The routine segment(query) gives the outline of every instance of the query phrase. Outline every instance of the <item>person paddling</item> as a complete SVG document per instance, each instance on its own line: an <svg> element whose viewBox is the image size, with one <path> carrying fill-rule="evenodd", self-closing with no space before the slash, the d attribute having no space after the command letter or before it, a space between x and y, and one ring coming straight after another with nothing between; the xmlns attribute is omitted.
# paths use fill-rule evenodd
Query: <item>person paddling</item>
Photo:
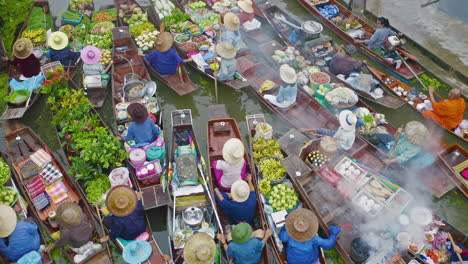
<svg viewBox="0 0 468 264"><path fill-rule="evenodd" d="M247 175L247 182L242 180L238 180L232 184L231 190L230 194L222 192L217 188L214 189L216 195L215 196L216 201L219 205L231 224L236 224L240 222L244 222L253 223L254 217L255 217L257 196L253 185L251 175Z"/></svg>

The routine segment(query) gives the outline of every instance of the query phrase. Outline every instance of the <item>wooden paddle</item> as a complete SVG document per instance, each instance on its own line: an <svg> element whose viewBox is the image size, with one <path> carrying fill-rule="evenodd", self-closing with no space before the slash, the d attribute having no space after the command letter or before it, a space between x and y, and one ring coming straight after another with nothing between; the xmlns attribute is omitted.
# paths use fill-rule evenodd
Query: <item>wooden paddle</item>
<svg viewBox="0 0 468 264"><path fill-rule="evenodd" d="M402 132L397 132L397 136L396 134L394 144L393 146L389 153L387 155L388 158L391 158L396 149L396 147L398 143ZM385 174L390 164L386 164L384 167L383 173L381 174ZM403 129L404 126L401 126L400 129Z"/></svg>
<svg viewBox="0 0 468 264"><path fill-rule="evenodd" d="M216 104L217 102L218 104L218 86L217 79L217 75L214 75L215 91Z"/></svg>
<svg viewBox="0 0 468 264"><path fill-rule="evenodd" d="M97 205L95 205L96 210L99 220L100 226L104 235L106 234L103 224L101 216L99 209ZM109 245L108 241L104 242L106 243L106 248L109 255L110 256L112 256L109 246Z"/></svg>
<svg viewBox="0 0 468 264"><path fill-rule="evenodd" d="M449 233L448 232L449 238L450 240L454 251L456 254L461 264L462 262L463 264L463 260L460 254L461 253L456 252L455 249L456 244L455 243L451 234Z"/></svg>

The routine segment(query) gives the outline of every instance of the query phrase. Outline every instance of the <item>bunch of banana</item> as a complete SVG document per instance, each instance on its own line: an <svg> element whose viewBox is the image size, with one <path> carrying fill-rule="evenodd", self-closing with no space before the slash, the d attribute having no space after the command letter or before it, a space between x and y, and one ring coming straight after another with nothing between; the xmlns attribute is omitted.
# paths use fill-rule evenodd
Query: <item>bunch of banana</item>
<svg viewBox="0 0 468 264"><path fill-rule="evenodd" d="M41 43L45 41L45 30L41 28L38 29L26 30L22 33L22 37L24 37L30 39L32 43Z"/></svg>

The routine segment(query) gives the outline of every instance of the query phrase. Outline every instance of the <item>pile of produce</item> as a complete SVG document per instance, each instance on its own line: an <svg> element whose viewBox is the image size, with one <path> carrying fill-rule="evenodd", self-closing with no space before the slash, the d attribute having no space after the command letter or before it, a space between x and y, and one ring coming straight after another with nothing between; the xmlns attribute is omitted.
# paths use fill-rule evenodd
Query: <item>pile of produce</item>
<svg viewBox="0 0 468 264"><path fill-rule="evenodd" d="M85 45L92 45L97 47L101 49L109 49L112 45L112 33L113 32L109 31L103 35L99 34L88 34L84 42Z"/></svg>
<svg viewBox="0 0 468 264"><path fill-rule="evenodd" d="M93 16L93 21L95 22L114 21L117 19L117 15L115 7L111 9L105 10L95 12Z"/></svg>
<svg viewBox="0 0 468 264"><path fill-rule="evenodd" d="M206 7L206 3L203 1L196 1L198 2L193 2L188 4L189 8L192 10L196 10Z"/></svg>
<svg viewBox="0 0 468 264"><path fill-rule="evenodd" d="M376 179L374 179L364 186L364 188L368 193L372 195L377 199L383 202L387 201L394 192L390 191L389 187L384 186L381 182Z"/></svg>
<svg viewBox="0 0 468 264"><path fill-rule="evenodd" d="M359 26L360 24L357 17L353 15L352 15L348 18L344 18L340 16L336 16L331 19L335 24L343 28L350 29L352 29Z"/></svg>
<svg viewBox="0 0 468 264"><path fill-rule="evenodd" d="M74 11L66 11L61 14L62 19L67 20L80 22L82 17L82 14Z"/></svg>
<svg viewBox="0 0 468 264"><path fill-rule="evenodd" d="M194 43L190 42L184 42L179 44L178 43L179 48L183 50L183 51L187 53L191 52L195 52L199 50L198 49L196 45Z"/></svg>
<svg viewBox="0 0 468 264"><path fill-rule="evenodd" d="M89 32L90 30L90 21L88 17L84 17L80 24L76 25L72 33L73 40L83 40Z"/></svg>
<svg viewBox="0 0 468 264"><path fill-rule="evenodd" d="M159 19L161 19L167 16L171 15L172 10L176 7L175 6L170 0L153 0L153 2L154 8L159 17Z"/></svg>
<svg viewBox="0 0 468 264"><path fill-rule="evenodd" d="M269 194L268 198L269 200L269 204L273 207L274 211L290 210L296 207L297 205L298 199L299 201L298 196L294 189L290 186L285 184L279 184L275 186L274 186Z"/></svg>
<svg viewBox="0 0 468 264"><path fill-rule="evenodd" d="M284 157L280 147L280 143L272 139L268 140L262 137L257 137L253 139L253 154L254 162L257 163L261 159L265 157L272 156L274 156L282 158Z"/></svg>
<svg viewBox="0 0 468 264"><path fill-rule="evenodd" d="M67 24L65 25L61 27L60 27L59 31L66 33L68 33L74 30L74 27L71 25Z"/></svg>
<svg viewBox="0 0 468 264"><path fill-rule="evenodd" d="M17 199L18 197L18 193L14 190L5 186L0 186L0 204L6 205L8 206L13 205L13 204Z"/></svg>
<svg viewBox="0 0 468 264"><path fill-rule="evenodd" d="M22 37L25 38L29 39L33 44L34 45L38 45L44 43L46 40L46 30L43 28L39 28L35 29L32 29L26 30L22 32Z"/></svg>
<svg viewBox="0 0 468 264"><path fill-rule="evenodd" d="M192 42L197 43L207 41L207 37L203 35L199 35L201 36L196 36L192 37Z"/></svg>
<svg viewBox="0 0 468 264"><path fill-rule="evenodd" d="M313 150L315 151L310 152L308 156L308 159L311 163L313 165L320 168L321 167L330 160L329 157L321 153L317 150Z"/></svg>
<svg viewBox="0 0 468 264"><path fill-rule="evenodd" d="M111 50L105 49L101 49L101 58L99 62L103 65L105 65L109 64L112 59L112 54Z"/></svg>
<svg viewBox="0 0 468 264"><path fill-rule="evenodd" d="M137 8L139 8L137 4L130 4L132 5L125 4L121 4L119 7L119 16L120 18L124 18L126 16L133 14L133 10ZM140 10L141 12L141 9Z"/></svg>
<svg viewBox="0 0 468 264"><path fill-rule="evenodd" d="M315 72L310 75L310 82L313 84L326 84L330 83L331 79L329 75L327 73L323 72Z"/></svg>
<svg viewBox="0 0 468 264"><path fill-rule="evenodd" d="M258 187L261 193L265 195L267 195L271 190L271 184L270 180L266 179L262 179L259 184Z"/></svg>
<svg viewBox="0 0 468 264"><path fill-rule="evenodd" d="M186 21L184 22L175 24L170 27L170 31L173 33L184 33L192 23L188 21Z"/></svg>
<svg viewBox="0 0 468 264"><path fill-rule="evenodd" d="M284 51L282 50L275 50L274 55L272 55L272 59L278 63L278 64L282 64L286 63L290 61L293 61L296 57L300 55L300 53L298 50L291 46L288 46Z"/></svg>
<svg viewBox="0 0 468 264"><path fill-rule="evenodd" d="M187 21L188 20L190 19L190 15L189 15L185 13L181 10L178 8L174 8L176 9L173 9L170 15L163 18L160 20L168 27L172 26L172 25Z"/></svg>
<svg viewBox="0 0 468 264"><path fill-rule="evenodd" d="M347 105L353 105L357 103L358 99L358 97L354 91L348 88L344 87L339 87L331 90L326 93L325 98L328 103L334 106Z"/></svg>
<svg viewBox="0 0 468 264"><path fill-rule="evenodd" d="M3 185L10 177L10 168L6 162L0 159L0 185Z"/></svg>
<svg viewBox="0 0 468 264"><path fill-rule="evenodd" d="M145 23L148 22L148 15L141 10L142 9L138 7L134 9L133 8L133 13L131 15L127 15L123 17L123 19L124 23L128 24L130 28L132 28Z"/></svg>
<svg viewBox="0 0 468 264"><path fill-rule="evenodd" d="M148 52L149 51L154 47L154 43L158 34L159 34L159 31L155 30L152 32L147 33L149 34L143 34L139 36L135 39L136 42L138 47L144 52Z"/></svg>
<svg viewBox="0 0 468 264"><path fill-rule="evenodd" d="M153 24L149 22L145 22L145 23L138 25L139 26L130 27L130 30L129 30L132 37L135 38L144 34L148 34L151 32L157 31Z"/></svg>
<svg viewBox="0 0 468 264"><path fill-rule="evenodd" d="M93 0L73 0L69 2L69 9L76 12L80 12L84 14L89 17L91 16L92 12L94 9L94 5Z"/></svg>
<svg viewBox="0 0 468 264"><path fill-rule="evenodd" d="M187 34L181 34L179 35L178 35L175 37L175 41L178 43L186 42L186 41L190 40L191 36Z"/></svg>
<svg viewBox="0 0 468 264"><path fill-rule="evenodd" d="M202 27L205 28L213 26L215 24L219 23L220 17L220 15L215 13L214 13L207 16L206 16L198 20L197 19L197 24Z"/></svg>
<svg viewBox="0 0 468 264"><path fill-rule="evenodd" d="M237 6L237 1L233 0L220 0L213 4L212 8L218 13L222 13L226 12L230 10L230 7Z"/></svg>
<svg viewBox="0 0 468 264"><path fill-rule="evenodd" d="M187 29L187 32L192 35L194 36L198 35L202 33L202 29L199 26L195 25L189 25Z"/></svg>
<svg viewBox="0 0 468 264"><path fill-rule="evenodd" d="M29 90L25 89L20 89L22 90L11 91L8 96L6 96L4 97L4 101L9 103L16 104L20 104L26 102L31 95L31 93Z"/></svg>
<svg viewBox="0 0 468 264"><path fill-rule="evenodd" d="M263 177L264 178L270 180L279 180L285 176L286 172L286 170L278 159L272 158L268 158L266 159L261 161L259 165L260 171Z"/></svg>
<svg viewBox="0 0 468 264"><path fill-rule="evenodd" d="M105 200L104 195L108 189L110 189L111 186L109 180L106 176L100 176L96 178L89 181L85 183L86 190L85 191L87 200L91 202L93 204L102 204Z"/></svg>

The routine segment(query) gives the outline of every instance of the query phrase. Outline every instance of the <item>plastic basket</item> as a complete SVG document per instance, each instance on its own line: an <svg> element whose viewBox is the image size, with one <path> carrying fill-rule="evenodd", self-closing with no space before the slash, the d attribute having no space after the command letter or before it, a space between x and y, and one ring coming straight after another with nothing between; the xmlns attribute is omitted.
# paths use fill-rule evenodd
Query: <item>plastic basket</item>
<svg viewBox="0 0 468 264"><path fill-rule="evenodd" d="M62 22L65 23L69 24L76 25L80 24L84 16L84 14L80 12L74 12L76 13L77 13L81 15L79 20L77 21L66 19L62 18ZM71 11L73 12L75 11Z"/></svg>

